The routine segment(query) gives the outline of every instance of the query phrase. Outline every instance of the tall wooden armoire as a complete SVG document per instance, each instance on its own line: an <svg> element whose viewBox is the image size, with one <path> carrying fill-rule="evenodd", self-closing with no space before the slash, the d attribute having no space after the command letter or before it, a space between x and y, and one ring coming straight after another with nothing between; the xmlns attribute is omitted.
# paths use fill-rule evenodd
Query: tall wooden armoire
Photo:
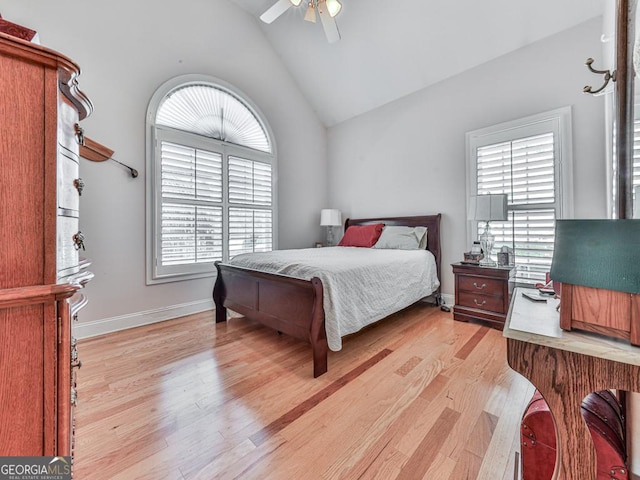
<svg viewBox="0 0 640 480"><path fill-rule="evenodd" d="M76 401L74 368L80 365L71 331L72 319L87 301L80 289L94 276L87 269L89 262L81 256L84 249L83 237L78 228L80 196L84 185L79 175L79 140L75 125L92 112L92 104L77 88L78 66L68 58L47 48L0 33L0 456L69 456L73 449L73 407Z"/></svg>

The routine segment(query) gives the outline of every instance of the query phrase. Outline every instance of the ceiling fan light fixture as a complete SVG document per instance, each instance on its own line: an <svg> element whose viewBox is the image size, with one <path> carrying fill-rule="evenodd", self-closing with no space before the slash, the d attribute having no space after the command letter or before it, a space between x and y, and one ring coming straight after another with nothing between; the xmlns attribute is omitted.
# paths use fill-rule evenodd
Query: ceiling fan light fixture
<svg viewBox="0 0 640 480"><path fill-rule="evenodd" d="M338 0L305 0L307 7L305 11L304 20L315 23L318 15L329 44L338 41L341 37L334 17L342 10L342 3ZM297 7L302 4L302 0L276 0L274 4L259 17L264 22L270 24L282 15L293 6Z"/></svg>
<svg viewBox="0 0 640 480"><path fill-rule="evenodd" d="M310 22L315 23L316 21L316 16L315 7L312 1L309 1L304 17L304 20Z"/></svg>
<svg viewBox="0 0 640 480"><path fill-rule="evenodd" d="M342 4L338 1L340 0L325 0L326 6L328 12L331 17L335 17L341 10L342 8Z"/></svg>

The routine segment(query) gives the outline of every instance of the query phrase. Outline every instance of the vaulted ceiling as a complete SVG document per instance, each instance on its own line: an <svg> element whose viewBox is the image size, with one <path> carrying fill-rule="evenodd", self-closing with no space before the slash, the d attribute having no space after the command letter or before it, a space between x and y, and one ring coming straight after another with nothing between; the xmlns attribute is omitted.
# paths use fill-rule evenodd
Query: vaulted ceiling
<svg viewBox="0 0 640 480"><path fill-rule="evenodd" d="M336 19L341 36L341 41L331 44L326 41L321 25L303 21L305 1L298 7L292 7L271 24L265 24L257 18L277 0L231 0L255 17L272 46L279 55L324 124L331 126L356 116L546 37L603 14L605 0L459 0L455 1L403 0L342 0L343 9Z"/></svg>

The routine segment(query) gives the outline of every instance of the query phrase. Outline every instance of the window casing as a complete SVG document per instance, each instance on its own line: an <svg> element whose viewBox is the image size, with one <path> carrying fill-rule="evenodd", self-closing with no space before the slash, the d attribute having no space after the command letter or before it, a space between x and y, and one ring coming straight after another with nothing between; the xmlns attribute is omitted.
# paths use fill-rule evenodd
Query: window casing
<svg viewBox="0 0 640 480"><path fill-rule="evenodd" d="M217 79L190 75L171 80L160 87L150 102L147 119L147 233L147 283L151 284L211 276L215 274L214 261L228 259L240 253L271 250L276 247L275 181L277 177L272 135L258 111L242 94Z"/></svg>
<svg viewBox="0 0 640 480"><path fill-rule="evenodd" d="M509 221L503 222L491 222L491 233L495 235L494 254L504 245L514 248L517 271L517 281L524 283L544 282L546 273L550 270L553 248L556 218L572 218L571 117L570 106L549 112L467 133L467 206L470 195L507 193ZM468 243L477 238L483 227L482 223L469 225Z"/></svg>

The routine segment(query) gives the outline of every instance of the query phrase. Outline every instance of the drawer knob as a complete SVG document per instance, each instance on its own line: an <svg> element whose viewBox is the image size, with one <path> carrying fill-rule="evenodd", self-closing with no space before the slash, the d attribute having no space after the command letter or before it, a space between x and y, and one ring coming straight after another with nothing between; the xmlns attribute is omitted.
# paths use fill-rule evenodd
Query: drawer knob
<svg viewBox="0 0 640 480"><path fill-rule="evenodd" d="M82 192L85 186L85 184L81 178L76 178L78 179L74 179L73 184L76 189L77 189L79 197L80 196L82 195Z"/></svg>
<svg viewBox="0 0 640 480"><path fill-rule="evenodd" d="M84 241L84 236L80 231L75 234L72 237L74 245L76 250L81 250L79 249L85 250Z"/></svg>
<svg viewBox="0 0 640 480"><path fill-rule="evenodd" d="M84 136L84 132L83 128L79 126L80 125L76 123L74 126L76 134L76 138L79 145L85 145Z"/></svg>
<svg viewBox="0 0 640 480"><path fill-rule="evenodd" d="M77 359L71 363L71 369L76 368L80 369L82 366L82 361L78 359Z"/></svg>
<svg viewBox="0 0 640 480"><path fill-rule="evenodd" d="M486 300L483 300L480 304L477 299L474 299L473 302L478 306L484 306L486 304Z"/></svg>
<svg viewBox="0 0 640 480"><path fill-rule="evenodd" d="M475 281L473 284L476 288L481 290L485 288L486 286L486 285L484 282L482 285L478 285Z"/></svg>

